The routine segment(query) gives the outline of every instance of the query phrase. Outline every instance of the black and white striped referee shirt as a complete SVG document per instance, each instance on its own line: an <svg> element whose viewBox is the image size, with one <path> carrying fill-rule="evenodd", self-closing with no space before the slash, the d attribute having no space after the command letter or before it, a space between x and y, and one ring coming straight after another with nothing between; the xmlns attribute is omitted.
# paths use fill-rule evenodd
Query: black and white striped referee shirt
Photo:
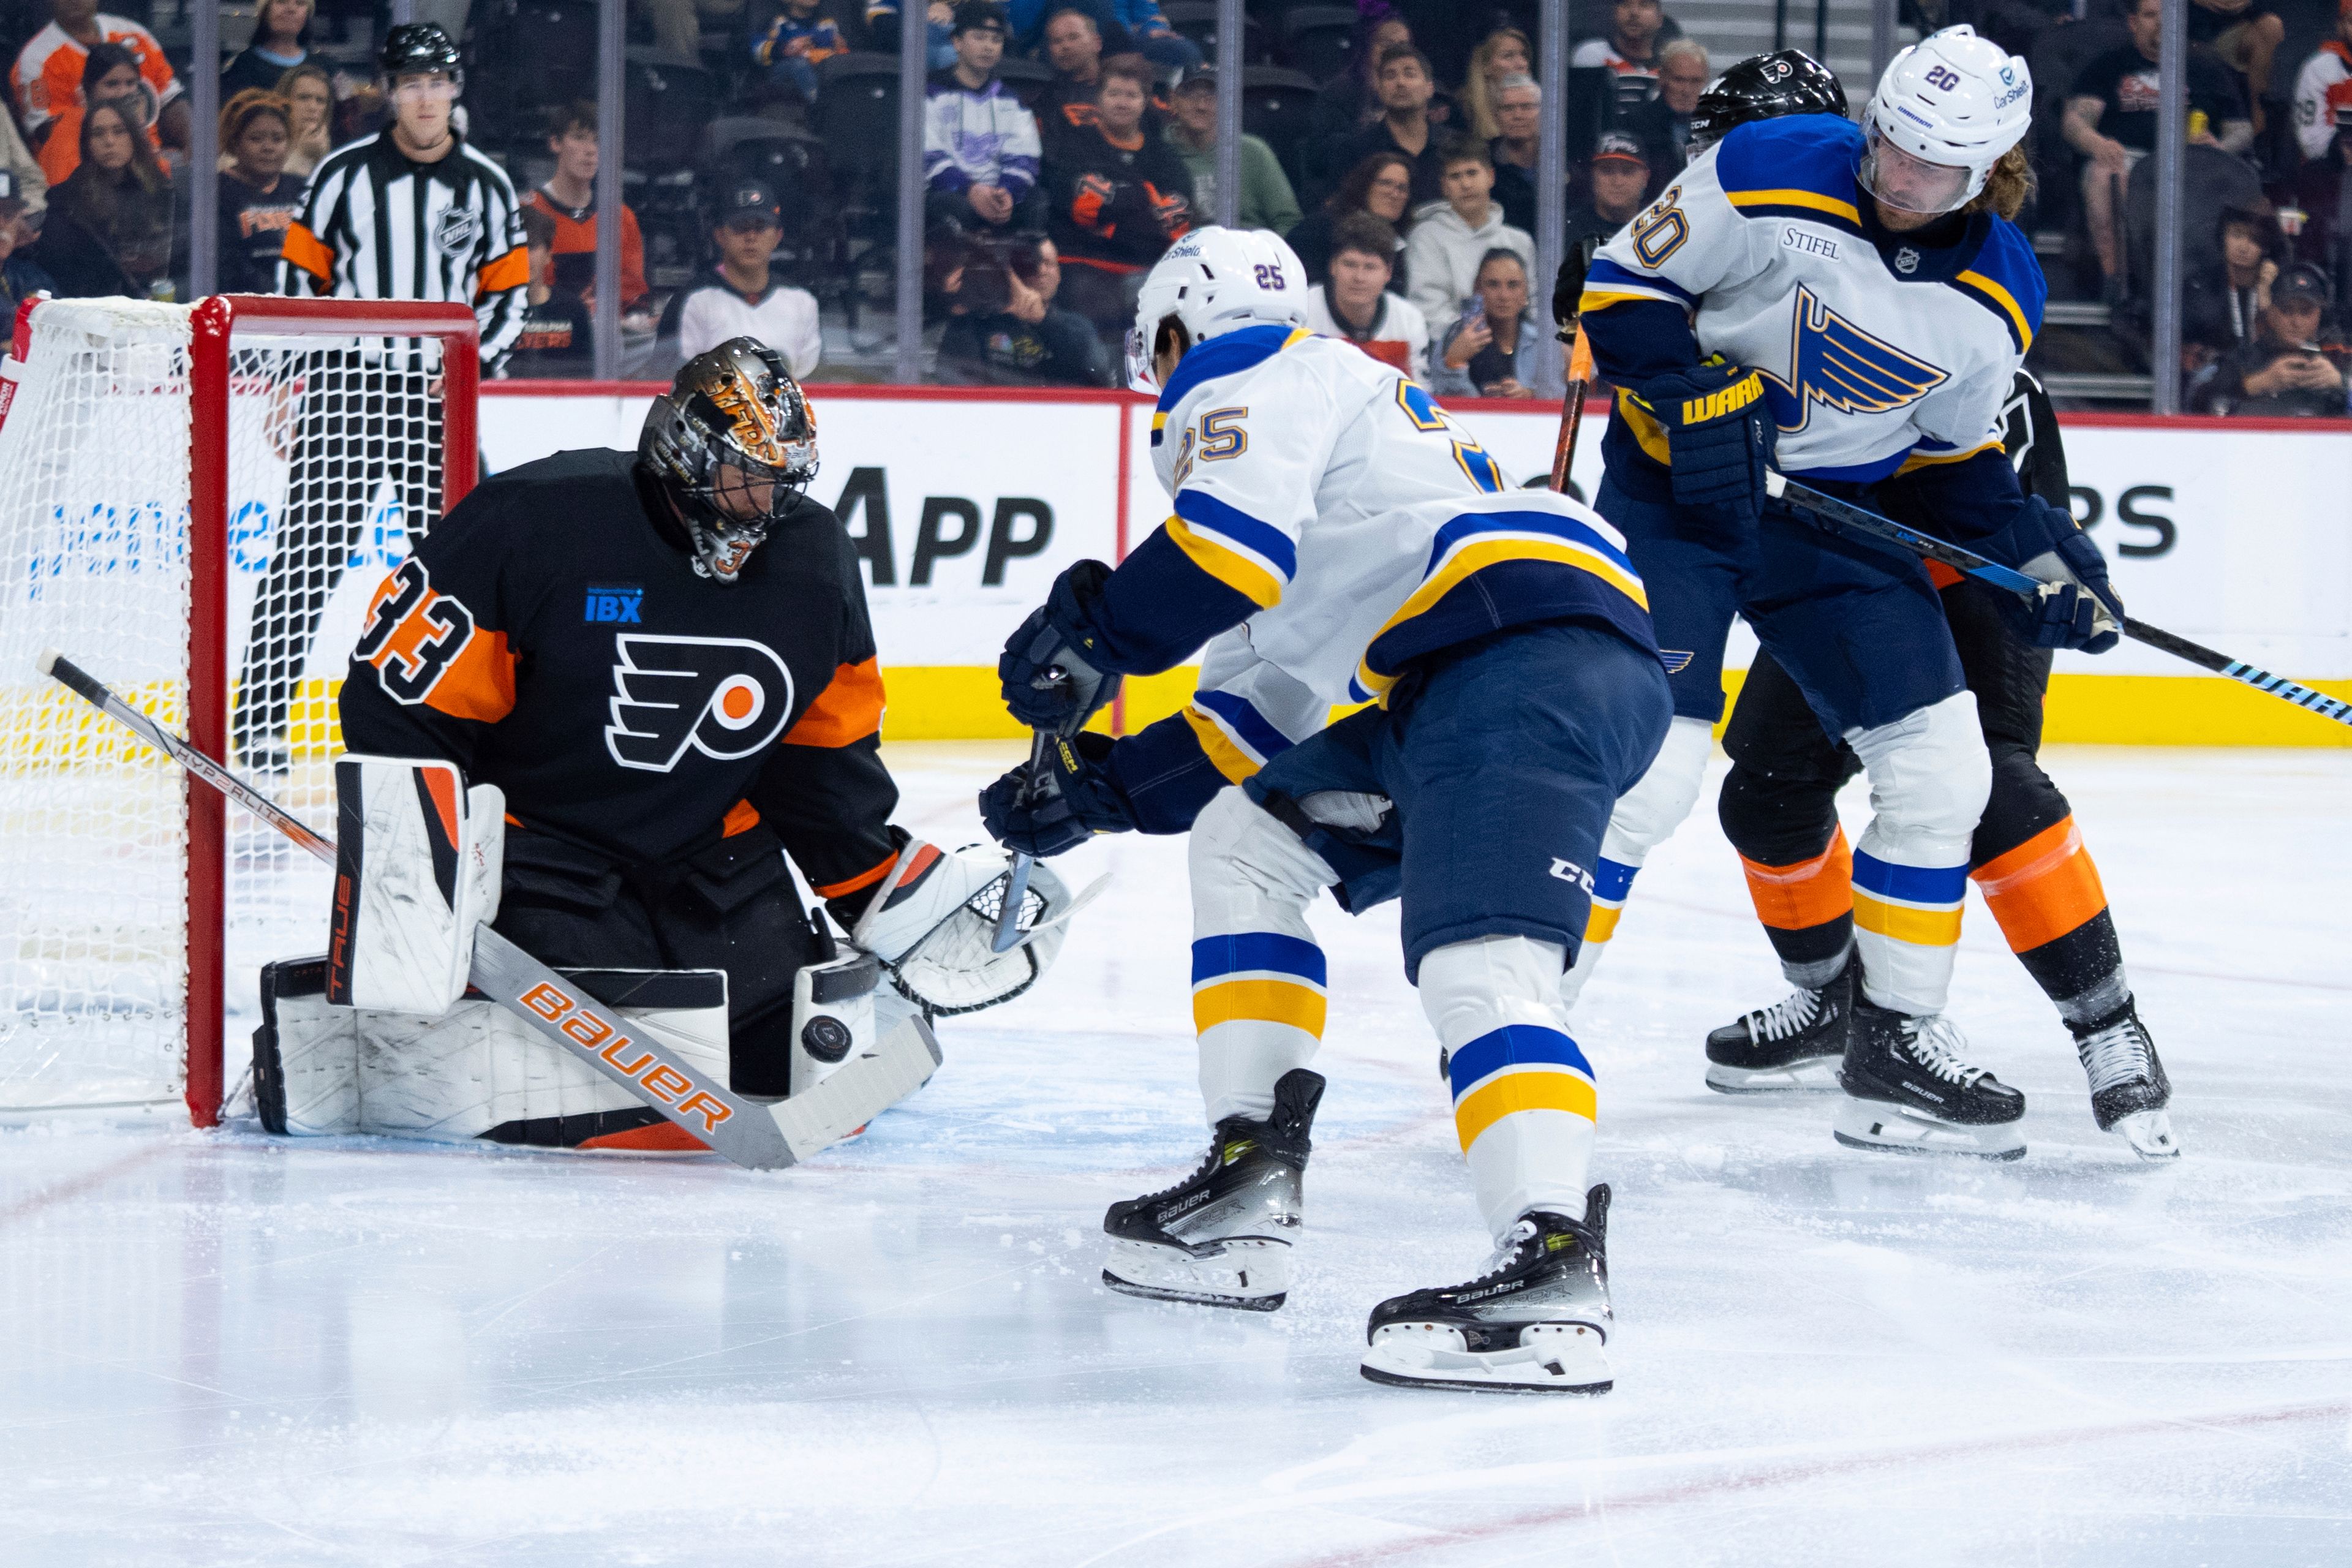
<svg viewBox="0 0 2352 1568"><path fill-rule="evenodd" d="M289 226L281 249L279 292L292 296L404 300L472 304L481 323L480 359L486 370L506 353L521 332L530 267L518 199L507 175L494 162L460 139L446 158L428 163L414 162L399 150L391 127L331 153L317 166L306 190L300 217Z"/></svg>

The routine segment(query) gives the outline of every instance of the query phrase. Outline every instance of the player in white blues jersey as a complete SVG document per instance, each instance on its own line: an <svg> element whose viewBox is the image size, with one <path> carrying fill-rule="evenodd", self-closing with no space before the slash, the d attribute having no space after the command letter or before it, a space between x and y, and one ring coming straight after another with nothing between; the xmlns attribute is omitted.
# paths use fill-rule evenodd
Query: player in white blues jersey
<svg viewBox="0 0 2352 1568"><path fill-rule="evenodd" d="M1184 238L1156 265L1142 291L1129 359L1139 382L1160 388L1154 459L1173 514L1116 569L1081 562L1009 641L999 671L1015 715L1067 737L1109 696L1119 674L1161 671L1215 644L1196 719L1165 730L1165 756L1194 792L1202 765L1243 775L1190 818L1194 1013L1212 1148L1196 1173L1172 1189L1111 1206L1109 1285L1130 1293L1265 1311L1283 1303L1319 1078L1308 1069L1324 1022L1326 967L1304 911L1327 886L1351 912L1400 898L1405 969L1451 1058L1456 1126L1496 1250L1488 1272L1465 1285L1408 1292L1373 1310L1364 1374L1392 1383L1594 1392L1607 1386L1606 1186L1586 1186L1597 1101L1591 1065L1567 1031L1557 987L1587 920L1591 875L1612 805L1651 763L1670 715L1643 587L1615 531L1578 501L1507 488L1492 458L1399 372L1301 326L1306 283L1298 258L1274 236L1209 228ZM1051 778L1098 814L1151 795L1148 766L1121 773L1065 740ZM1006 842L1063 848L1086 827L995 790L986 815ZM1370 704L1293 746L1255 705L1262 698L1304 733L1317 706Z"/></svg>
<svg viewBox="0 0 2352 1568"><path fill-rule="evenodd" d="M2040 322L2044 286L2028 239L2010 222L2024 195L2032 85L2025 65L1961 26L1937 33L1891 61L1861 126L1821 114L1741 123L1695 159L1661 198L1602 248L1587 274L1580 309L1599 374L1618 390L1597 509L1622 530L1650 591L1676 716L1657 763L1617 807L1602 853L1593 921L1565 993L1571 1005L1608 940L1643 858L1691 809L1722 705L1721 660L1732 616L1746 617L1830 735L1850 745L1872 775L1874 817L1852 856L1859 996L1843 1065L1839 1138L1864 1146L2015 1156L2023 1097L1964 1060L1944 1009L1975 828L1990 784L1977 710L1933 585L1916 558L1820 530L1764 493L1768 465L1817 488L1862 498L2057 584L2033 607L2014 600L2014 629L2031 643L2102 651L2117 641L2121 610L2098 552L2064 511L2022 491L2000 447L2000 417L2014 375Z"/></svg>

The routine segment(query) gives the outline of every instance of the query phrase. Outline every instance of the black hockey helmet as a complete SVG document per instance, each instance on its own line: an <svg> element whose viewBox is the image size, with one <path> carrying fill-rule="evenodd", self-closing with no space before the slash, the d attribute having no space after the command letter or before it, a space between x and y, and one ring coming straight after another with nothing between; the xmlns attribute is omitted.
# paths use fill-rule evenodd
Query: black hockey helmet
<svg viewBox="0 0 2352 1568"><path fill-rule="evenodd" d="M387 79L396 79L399 75L439 71L457 77L460 70L459 49L442 27L431 22L402 24L388 32L379 56L379 68Z"/></svg>
<svg viewBox="0 0 2352 1568"><path fill-rule="evenodd" d="M1848 118L1849 109L1842 85L1832 72L1801 49L1784 48L1744 58L1727 68L1698 99L1690 124L1690 150L1694 155L1740 124L1789 115L1827 113Z"/></svg>
<svg viewBox="0 0 2352 1568"><path fill-rule="evenodd" d="M679 369L669 390L655 400L642 430L638 459L674 503L691 541L697 574L730 584L774 523L793 508L818 468L814 410L779 353L754 338L740 335L693 358Z"/></svg>

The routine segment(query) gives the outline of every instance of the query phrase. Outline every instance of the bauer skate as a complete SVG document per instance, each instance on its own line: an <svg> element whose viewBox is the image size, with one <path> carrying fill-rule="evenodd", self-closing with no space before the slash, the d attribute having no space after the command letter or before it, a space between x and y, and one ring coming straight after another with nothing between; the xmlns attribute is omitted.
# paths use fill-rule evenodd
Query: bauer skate
<svg viewBox="0 0 2352 1568"><path fill-rule="evenodd" d="M2147 1031L2137 1016L2135 1002L2127 999L2119 1008L2100 1020L2073 1031L2078 1053L2089 1080L2095 1118L2101 1131L2118 1133L2142 1159L2153 1162L2177 1159L2181 1152L2168 1119L2169 1083Z"/></svg>
<svg viewBox="0 0 2352 1568"><path fill-rule="evenodd" d="M1284 1304L1291 1277L1292 1239L1301 1226L1303 1171L1311 1149L1309 1131L1326 1080L1309 1069L1295 1068L1276 1081L1273 1111L1265 1122L1236 1116L1219 1121L1205 1160L1191 1177L1172 1189L1111 1205L1103 1226L1113 1246L1102 1279L1112 1289L1139 1297L1272 1312Z"/></svg>
<svg viewBox="0 0 2352 1568"><path fill-rule="evenodd" d="M1856 1148L1920 1153L1955 1153L2004 1161L2021 1158L2026 1147L2015 1126L2024 1113L2024 1096L1961 1058L1966 1044L1957 1028L1940 1016L1909 1016L1881 1008L1857 994L1851 1037L1839 1078L1847 1098L1835 1119L1834 1135L1839 1142Z"/></svg>
<svg viewBox="0 0 2352 1568"><path fill-rule="evenodd" d="M1601 1394L1613 1386L1604 1346L1612 1322L1607 1287L1605 1233L1611 1189L1602 1184L1591 1188L1582 1222L1538 1209L1523 1216L1505 1237L1485 1273L1463 1285L1418 1290L1381 1302L1370 1316L1361 1374L1379 1384L1489 1392Z"/></svg>
<svg viewBox="0 0 2352 1568"><path fill-rule="evenodd" d="M1834 1090L1852 1024L1855 965L1852 960L1821 990L1800 988L1780 1002L1717 1029L1706 1037L1707 1087L1727 1094Z"/></svg>

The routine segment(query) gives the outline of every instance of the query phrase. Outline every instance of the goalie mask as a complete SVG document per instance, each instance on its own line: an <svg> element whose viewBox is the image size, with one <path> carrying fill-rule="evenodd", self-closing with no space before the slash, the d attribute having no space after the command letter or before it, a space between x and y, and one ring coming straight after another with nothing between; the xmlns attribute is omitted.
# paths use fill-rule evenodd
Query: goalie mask
<svg viewBox="0 0 2352 1568"><path fill-rule="evenodd" d="M731 584L773 525L792 510L818 469L814 416L807 400L779 353L750 337L737 337L689 361L678 372L669 391L655 400L640 436L639 460L669 497L688 536L698 574Z"/></svg>

